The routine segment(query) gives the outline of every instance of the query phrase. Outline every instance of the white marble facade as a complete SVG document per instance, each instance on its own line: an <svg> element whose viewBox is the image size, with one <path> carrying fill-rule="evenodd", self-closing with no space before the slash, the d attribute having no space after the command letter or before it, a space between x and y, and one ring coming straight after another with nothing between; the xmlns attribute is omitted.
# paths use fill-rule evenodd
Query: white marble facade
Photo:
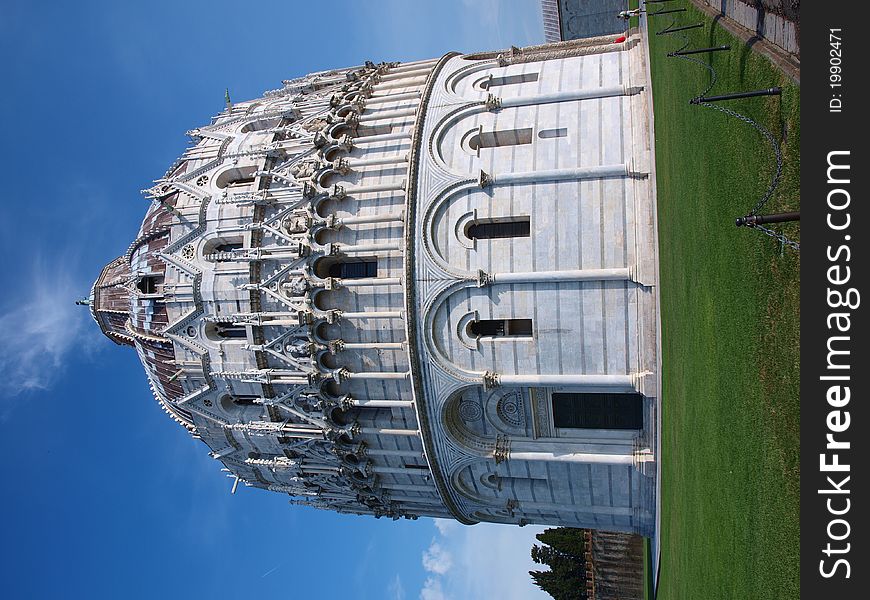
<svg viewBox="0 0 870 600"><path fill-rule="evenodd" d="M290 494L295 502L352 513L411 518L427 516L517 524L545 523L651 533L654 524L658 366L654 192L650 176L649 93L642 45L610 36L478 55L453 54L421 62L367 64L294 79L257 100L230 105L212 123L189 132L195 142L147 193L153 200L138 236L125 254L108 264L95 284L90 303L95 320L110 339L137 348L159 404L211 450L241 484Z"/></svg>

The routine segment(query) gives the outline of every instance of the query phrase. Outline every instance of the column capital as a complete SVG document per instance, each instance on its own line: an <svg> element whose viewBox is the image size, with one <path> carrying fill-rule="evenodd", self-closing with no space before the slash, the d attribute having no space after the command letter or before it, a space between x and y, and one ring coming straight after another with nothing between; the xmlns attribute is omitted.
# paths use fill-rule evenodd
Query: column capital
<svg viewBox="0 0 870 600"><path fill-rule="evenodd" d="M494 180L493 176L489 174L482 170L480 170L478 182L479 187L484 188L490 187L493 184Z"/></svg>
<svg viewBox="0 0 870 600"><path fill-rule="evenodd" d="M500 375L494 372L486 371L482 376L484 387L486 390L493 389L501 385L500 379Z"/></svg>
<svg viewBox="0 0 870 600"><path fill-rule="evenodd" d="M485 102L485 106L488 110L492 111L496 111L500 109L502 104L502 99L490 93L487 97Z"/></svg>

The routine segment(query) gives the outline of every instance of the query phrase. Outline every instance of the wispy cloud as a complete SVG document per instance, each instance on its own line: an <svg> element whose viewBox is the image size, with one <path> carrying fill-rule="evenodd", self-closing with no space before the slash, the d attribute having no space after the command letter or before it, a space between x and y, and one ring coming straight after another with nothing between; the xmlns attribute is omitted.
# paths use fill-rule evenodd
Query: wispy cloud
<svg viewBox="0 0 870 600"><path fill-rule="evenodd" d="M430 577L425 581L420 594L420 600L446 600L449 598L444 593L442 586L441 580L436 578Z"/></svg>
<svg viewBox="0 0 870 600"><path fill-rule="evenodd" d="M397 573L388 585L387 589L389 597L393 600L405 600L406 596L403 584L400 575Z"/></svg>
<svg viewBox="0 0 870 600"><path fill-rule="evenodd" d="M261 575L261 578L264 578L273 573L281 567L283 563L279 563L279 564L269 570Z"/></svg>
<svg viewBox="0 0 870 600"><path fill-rule="evenodd" d="M4 383L0 391L3 396L10 397L51 388L63 373L66 360L73 350L91 352L95 346L96 337L85 332L85 325L90 318L87 310L75 306L72 290L88 289L83 282L75 279L69 259L46 260L38 257L12 294L8 296L0 314L0 328L4 333L3 343L0 347L0 377ZM7 415L11 406L7 403L2 410L3 417Z"/></svg>

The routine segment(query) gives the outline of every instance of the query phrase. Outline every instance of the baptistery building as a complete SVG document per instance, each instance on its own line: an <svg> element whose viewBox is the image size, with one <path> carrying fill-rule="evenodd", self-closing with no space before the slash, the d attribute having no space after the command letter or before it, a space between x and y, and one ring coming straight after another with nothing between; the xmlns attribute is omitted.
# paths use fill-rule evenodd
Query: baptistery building
<svg viewBox="0 0 870 600"><path fill-rule="evenodd" d="M232 103L210 123L188 132L193 144L145 194L152 200L138 234L126 251L103 269L92 289L89 308L106 337L136 350L158 404L235 476L235 484L289 494L292 502L344 512L396 518L443 517L466 523L554 524L652 534L655 522L658 426L657 276L654 178L651 165L650 100L645 49L633 33L406 63L367 63L290 80L256 100Z"/></svg>

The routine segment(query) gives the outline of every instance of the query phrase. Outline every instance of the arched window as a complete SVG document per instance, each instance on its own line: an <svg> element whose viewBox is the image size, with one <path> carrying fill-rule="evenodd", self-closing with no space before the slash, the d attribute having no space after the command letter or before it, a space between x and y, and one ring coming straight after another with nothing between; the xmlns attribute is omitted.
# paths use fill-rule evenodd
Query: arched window
<svg viewBox="0 0 870 600"><path fill-rule="evenodd" d="M271 129L278 126L282 120L280 117L274 117L272 118L260 119L246 123L240 130L241 133L248 133L250 132Z"/></svg>
<svg viewBox="0 0 870 600"><path fill-rule="evenodd" d="M490 89L494 87L519 84L538 81L539 75L538 73L524 73L522 74L518 74L496 77L492 77L482 82L480 86L484 89Z"/></svg>
<svg viewBox="0 0 870 600"><path fill-rule="evenodd" d="M259 396L251 395L223 395L219 402L221 407L225 412L230 413L236 412L245 407L252 406L258 406L263 402Z"/></svg>
<svg viewBox="0 0 870 600"><path fill-rule="evenodd" d="M533 132L532 128L523 128L521 129L500 130L489 132L481 132L474 135L469 139L468 144L472 151L478 151L479 149L517 145L532 144Z"/></svg>
<svg viewBox="0 0 870 600"><path fill-rule="evenodd" d="M218 245L213 248L213 252L217 253L226 252L232 252L236 250L242 249L244 247L242 242L226 242Z"/></svg>
<svg viewBox="0 0 870 600"><path fill-rule="evenodd" d="M245 167L228 169L220 174L215 181L215 185L219 188L230 188L245 187L255 182L255 174L257 170L257 166L247 166Z"/></svg>
<svg viewBox="0 0 870 600"><path fill-rule="evenodd" d="M466 232L467 237L474 239L491 239L525 237L530 237L530 216L517 216L512 217L478 220L470 222L467 227Z"/></svg>
<svg viewBox="0 0 870 600"><path fill-rule="evenodd" d="M243 237L237 236L228 237L214 238L210 240L203 246L202 251L203 257L207 260L214 262L230 261L234 260L233 252L245 248Z"/></svg>
<svg viewBox="0 0 870 600"><path fill-rule="evenodd" d="M143 294L148 295L157 294L157 285L162 281L162 277L151 275L147 275L140 278L136 285L138 290Z"/></svg>
<svg viewBox="0 0 870 600"><path fill-rule="evenodd" d="M471 336L476 337L531 337L533 334L533 324L531 319L493 319L491 320L482 320L472 321L468 326L468 331Z"/></svg>

